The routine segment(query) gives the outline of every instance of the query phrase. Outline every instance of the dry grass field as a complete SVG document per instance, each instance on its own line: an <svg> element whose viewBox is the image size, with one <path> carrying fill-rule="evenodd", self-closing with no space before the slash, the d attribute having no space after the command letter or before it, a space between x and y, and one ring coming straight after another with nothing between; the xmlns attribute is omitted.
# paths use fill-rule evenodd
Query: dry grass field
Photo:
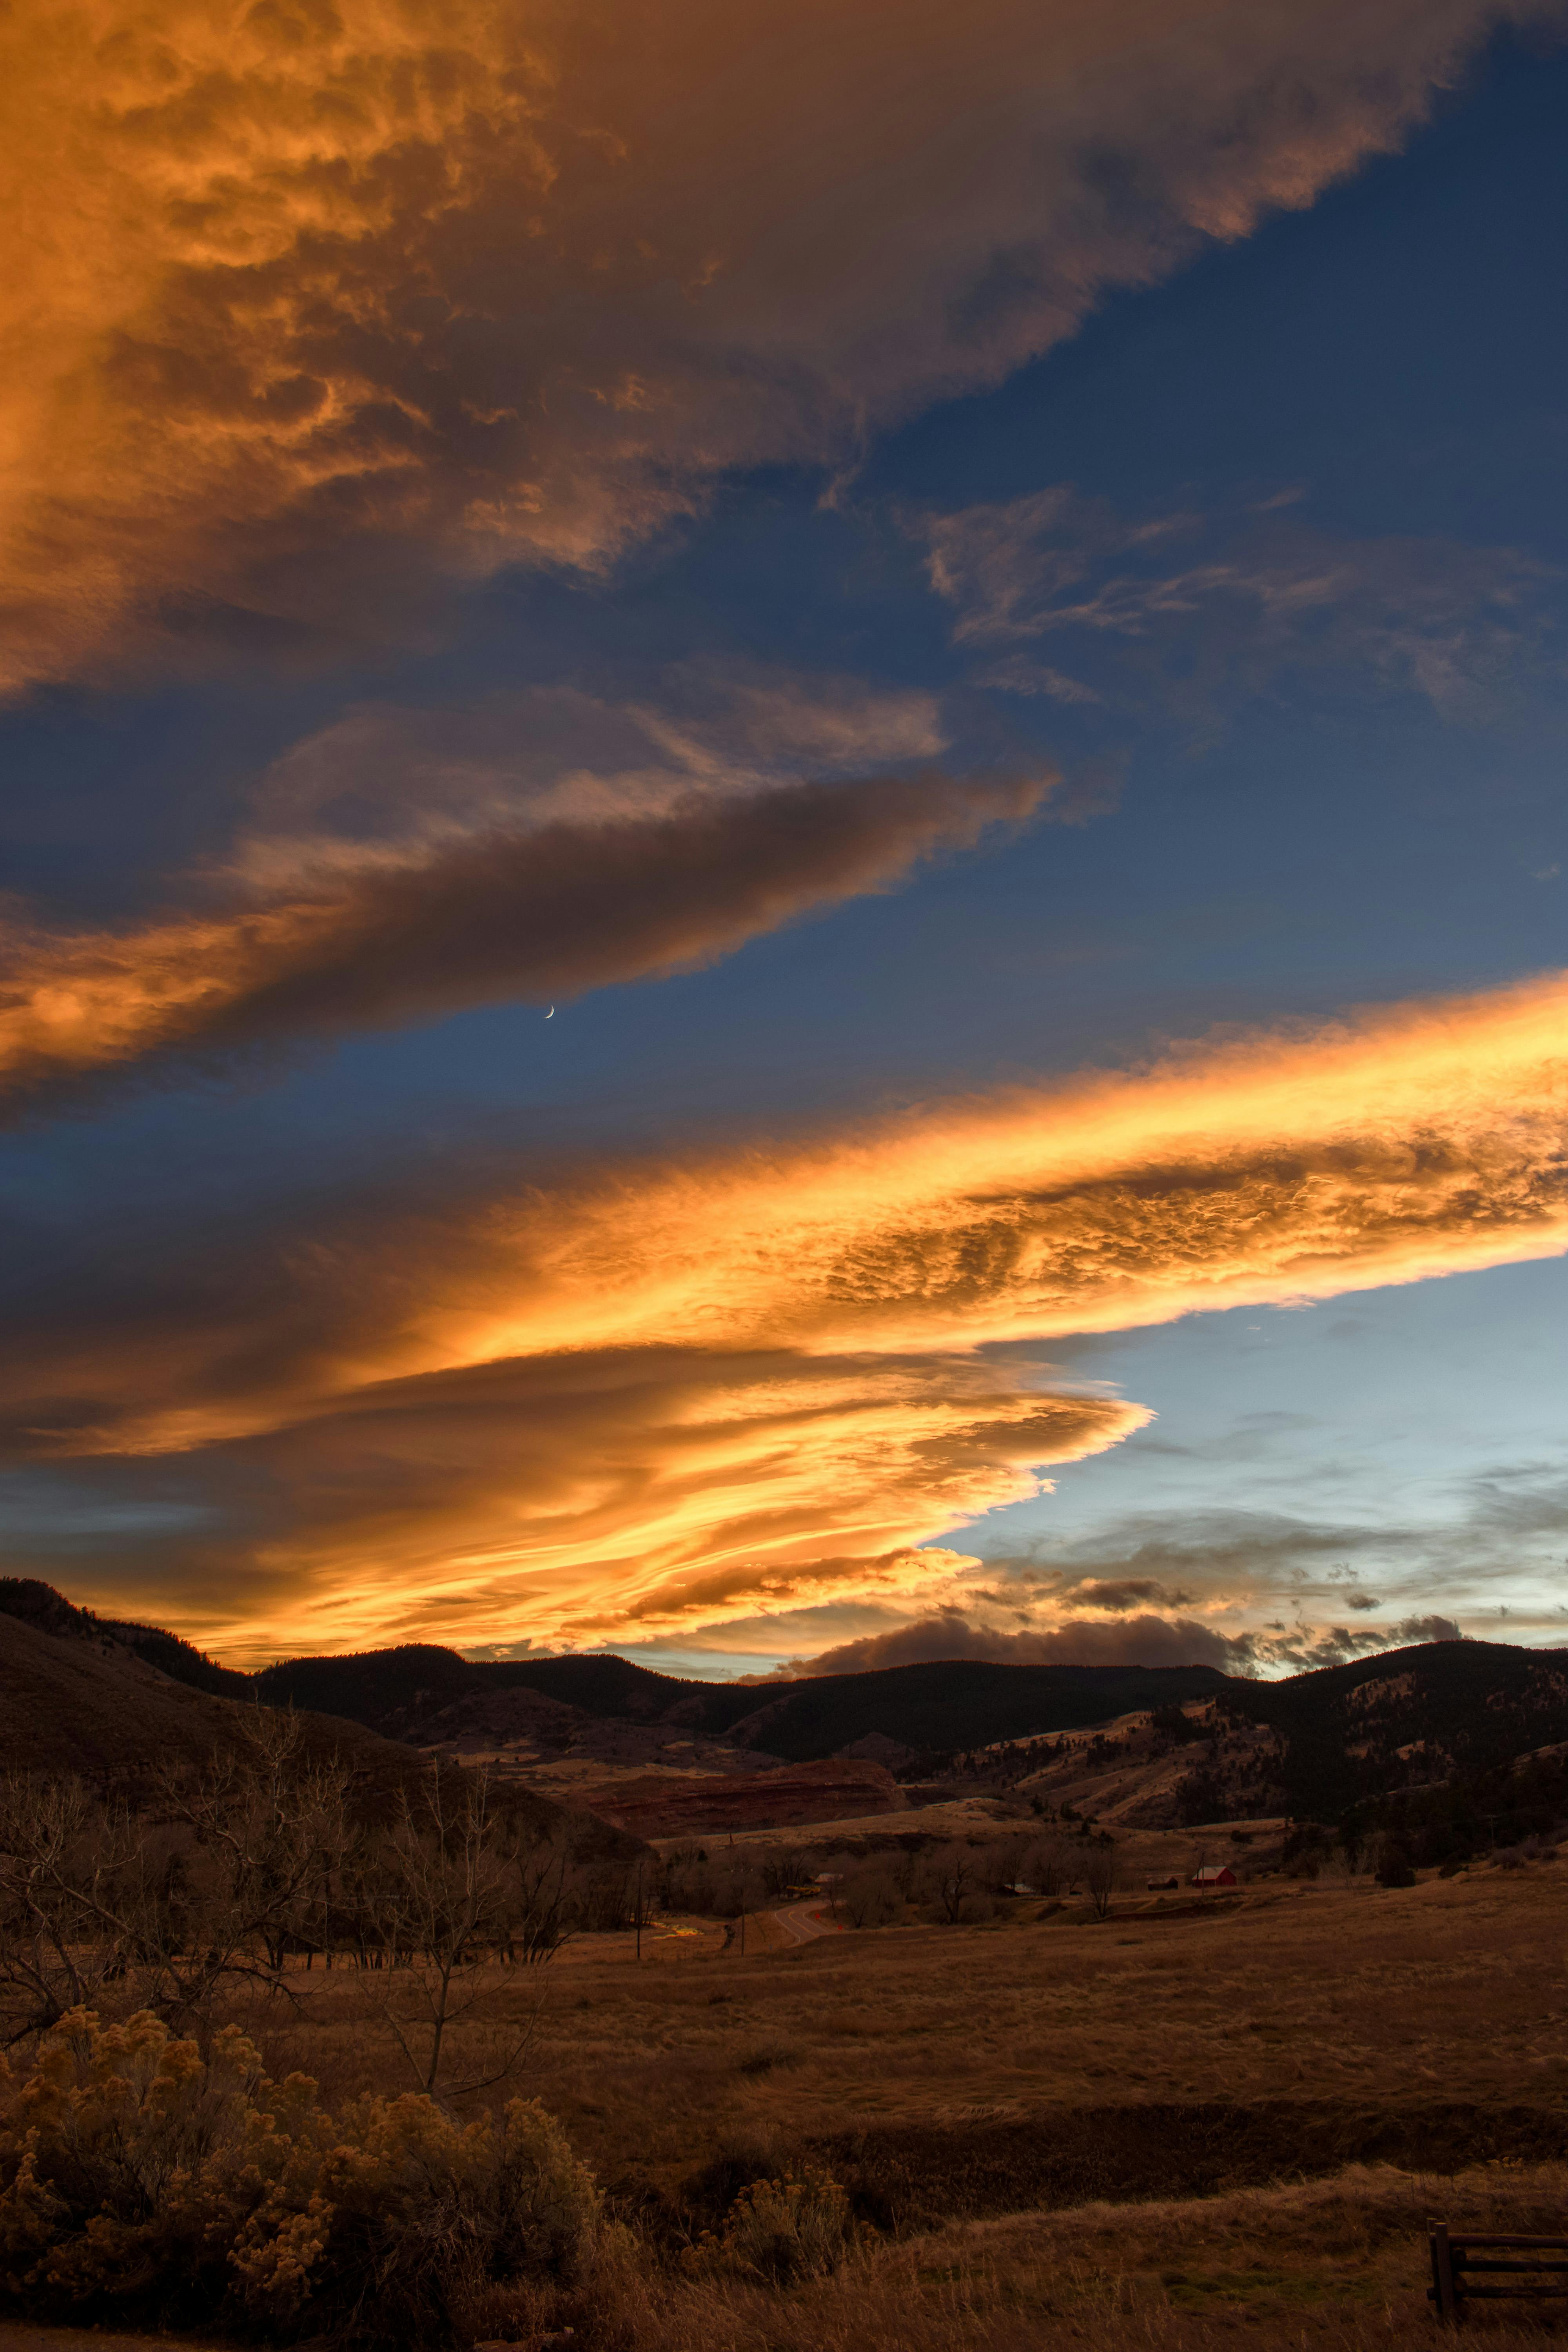
<svg viewBox="0 0 1568 2352"><path fill-rule="evenodd" d="M527 2091L559 2116L635 2238L590 2293L499 2315L495 2332L523 2341L572 2324L575 2346L639 2352L1006 2352L1058 2342L1183 2348L1226 2342L1369 2347L1426 2339L1424 2221L1433 2212L1461 2227L1564 2228L1568 2211L1568 1862L1546 1860L1385 1890L1366 1880L1261 1880L1235 1896L1150 1910L1139 1896L1098 1920L1087 1906L1027 1904L986 1926L819 1933L797 1944L776 1916L752 1922L743 1959L710 1922L666 1921L635 1960L627 1937L584 1939L546 1968L475 1980L479 2000L455 2030L448 2084L488 2073L537 2004L532 2038L513 2079L484 2098ZM379 2007L394 1980L342 1969L300 1977L300 2005L236 2010L276 2071L306 2070L331 2098L405 2086ZM703 2253L745 2184L816 2168L844 2184L857 2217L858 2251L830 2276L772 2284ZM1552 2317L1503 2308L1467 2324L1499 2349L1555 2334ZM0 2327L0 2352L62 2340Z"/></svg>
<svg viewBox="0 0 1568 2352"><path fill-rule="evenodd" d="M524 2084L561 2116L605 2182L673 2188L741 2137L784 2153L859 2132L970 2133L1035 2119L1055 2136L1084 2110L1168 2104L1318 2105L1360 2118L1458 2105L1549 2111L1568 2124L1568 1862L1558 1860L1384 1889L1368 1881L1264 1882L1237 1895L1149 1911L1117 1906L1103 1922L1073 1903L1042 1919L1036 1903L985 1927L888 1928L757 1950L754 1922L743 1960L709 1921L647 1938L640 1968L626 1937L584 1939L545 1969L513 1972L458 2028L451 2076L482 2073L528 2006L542 2000ZM304 2068L334 2096L388 2081L388 2045L376 2025L377 1978L342 1972L305 1979L302 2012L246 2017L275 2066Z"/></svg>

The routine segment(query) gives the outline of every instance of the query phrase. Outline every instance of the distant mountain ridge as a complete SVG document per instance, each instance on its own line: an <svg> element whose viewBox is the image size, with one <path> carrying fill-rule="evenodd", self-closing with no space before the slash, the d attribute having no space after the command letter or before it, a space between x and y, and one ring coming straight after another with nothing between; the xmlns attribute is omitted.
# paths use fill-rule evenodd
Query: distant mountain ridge
<svg viewBox="0 0 1568 2352"><path fill-rule="evenodd" d="M1268 1683L1226 1675L1212 1666L1016 1665L958 1659L778 1683L714 1684L666 1675L613 1654L473 1662L440 1644L408 1644L366 1653L286 1661L248 1675L223 1666L174 1633L128 1622L100 1620L36 1580L0 1580L0 1610L49 1639L110 1654L211 1700L249 1699L356 1725L383 1742L447 1747L484 1732L503 1693L535 1693L563 1748L603 1724L647 1726L737 1752L739 1769L862 1757L908 1778L943 1769L985 1777L984 1749L1142 1717L1161 1720L1203 1702L1207 1728L1181 1735L1186 1818L1237 1819L1270 1811L1330 1822L1367 1802L1462 1781L1473 1787L1568 1740L1568 1653L1468 1641L1429 1643ZM1124 1769L1125 1748L1096 1741L1093 1761Z"/></svg>
<svg viewBox="0 0 1568 2352"><path fill-rule="evenodd" d="M472 1663L442 1647L412 1645L346 1657L302 1659L267 1668L255 1680L267 1698L342 1713L397 1736L418 1737L418 1727L462 1698L480 1703L490 1692L526 1687L591 1716L663 1724L702 1737L725 1739L795 1764L822 1760L870 1736L886 1740L915 1760L1038 1731L1100 1722L1135 1707L1217 1696L1228 1679L1211 1667L1015 1665L979 1661L944 1661L778 1684L712 1684L664 1675L612 1655Z"/></svg>

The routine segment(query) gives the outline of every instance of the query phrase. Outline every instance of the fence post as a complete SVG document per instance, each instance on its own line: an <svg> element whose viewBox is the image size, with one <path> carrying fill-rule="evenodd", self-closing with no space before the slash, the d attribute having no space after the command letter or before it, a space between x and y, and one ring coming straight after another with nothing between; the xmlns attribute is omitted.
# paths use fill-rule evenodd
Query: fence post
<svg viewBox="0 0 1568 2352"><path fill-rule="evenodd" d="M1433 2277L1432 2296L1439 2320L1456 2323L1460 2315L1455 2284L1447 2225L1437 2222L1429 2222L1429 2243Z"/></svg>

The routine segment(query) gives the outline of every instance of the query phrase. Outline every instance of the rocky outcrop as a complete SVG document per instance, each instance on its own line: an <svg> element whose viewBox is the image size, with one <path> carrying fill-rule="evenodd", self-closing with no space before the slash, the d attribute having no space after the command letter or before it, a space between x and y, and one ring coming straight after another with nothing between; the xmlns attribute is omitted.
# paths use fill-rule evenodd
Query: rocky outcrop
<svg viewBox="0 0 1568 2352"><path fill-rule="evenodd" d="M646 1839L806 1825L905 1811L908 1801L884 1767L869 1761L827 1760L750 1773L744 1776L633 1775L613 1782L590 1783L574 1791L577 1801L600 1817Z"/></svg>

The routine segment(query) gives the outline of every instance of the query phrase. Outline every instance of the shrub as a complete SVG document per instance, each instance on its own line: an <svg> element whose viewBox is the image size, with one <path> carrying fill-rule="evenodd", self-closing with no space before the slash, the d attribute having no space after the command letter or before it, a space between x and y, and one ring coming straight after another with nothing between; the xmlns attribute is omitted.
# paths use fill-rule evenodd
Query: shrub
<svg viewBox="0 0 1568 2352"><path fill-rule="evenodd" d="M1375 1870L1376 1883L1382 1886L1396 1888L1406 1887L1415 1884L1415 1874L1409 1853L1403 1844L1392 1838L1384 1838Z"/></svg>
<svg viewBox="0 0 1568 2352"><path fill-rule="evenodd" d="M717 2239L706 2232L693 2254L697 2265L729 2269L767 2283L785 2284L827 2274L840 2263L855 2243L856 2229L847 2195L840 2183L823 2168L807 2161L795 2174L754 2181L740 2191Z"/></svg>
<svg viewBox="0 0 1568 2352"><path fill-rule="evenodd" d="M526 2276L571 2281L588 2262L600 2220L596 2190L554 2121L532 2102L512 2101L498 2128L488 2117L464 2127L424 2095L355 2100L334 2116L321 2107L309 2076L269 2081L251 2043L234 2027L217 2033L207 2059L145 2011L110 2028L79 2009L43 2037L33 2073L0 2117L0 2303L29 2317L168 2326L232 2324L285 2337L332 2332L372 2345L438 2347L453 2338L453 2307L491 2281Z"/></svg>

